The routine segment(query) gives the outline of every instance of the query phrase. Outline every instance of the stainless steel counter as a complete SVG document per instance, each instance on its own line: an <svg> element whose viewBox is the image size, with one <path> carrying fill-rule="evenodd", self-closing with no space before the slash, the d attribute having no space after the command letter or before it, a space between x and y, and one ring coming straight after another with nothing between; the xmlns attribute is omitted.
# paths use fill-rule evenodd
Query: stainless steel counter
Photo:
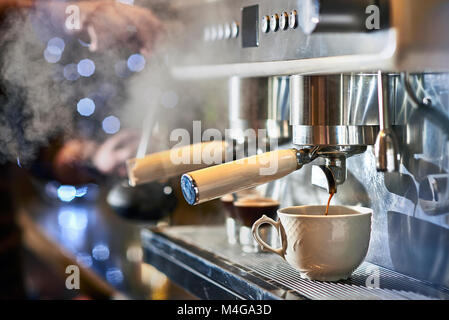
<svg viewBox="0 0 449 320"><path fill-rule="evenodd" d="M326 283L301 279L298 271L290 266L277 255L266 253L243 253L238 246L231 246L227 243L224 227L184 226L180 227L169 227L157 230L143 229L141 234L144 251L144 261L153 265L168 276L176 283L201 299L291 299L295 300L310 299L330 299L334 300L349 299L383 299L388 300L421 299L449 299L449 289L433 287L426 283L369 263L365 262L356 270L350 279L336 283ZM372 279L378 275L378 288L368 288L366 283L375 284Z"/></svg>

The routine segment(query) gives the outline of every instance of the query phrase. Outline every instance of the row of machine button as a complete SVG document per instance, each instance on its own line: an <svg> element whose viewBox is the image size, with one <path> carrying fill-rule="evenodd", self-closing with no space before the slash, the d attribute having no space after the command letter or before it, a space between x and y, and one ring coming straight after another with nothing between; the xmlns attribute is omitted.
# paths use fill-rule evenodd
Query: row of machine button
<svg viewBox="0 0 449 320"><path fill-rule="evenodd" d="M262 17L261 22L261 28L262 32L267 33L271 30L271 31L276 32L280 30L287 30L288 28L293 29L297 28L298 24L298 15L296 10L294 10L289 13L285 12L281 14L276 13L270 16L267 15Z"/></svg>
<svg viewBox="0 0 449 320"><path fill-rule="evenodd" d="M204 41L208 42L211 41L223 40L237 38L239 34L239 26L238 22L233 21L235 22L229 23L227 23L219 25L207 27L204 30Z"/></svg>

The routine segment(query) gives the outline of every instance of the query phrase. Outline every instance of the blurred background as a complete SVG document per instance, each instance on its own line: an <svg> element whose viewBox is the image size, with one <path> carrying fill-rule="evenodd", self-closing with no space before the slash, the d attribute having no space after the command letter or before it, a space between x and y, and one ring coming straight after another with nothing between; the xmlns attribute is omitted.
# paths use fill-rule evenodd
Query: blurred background
<svg viewBox="0 0 449 320"><path fill-rule="evenodd" d="M193 298L170 282L164 275L142 261L143 253L140 242L140 228L160 224L204 224L223 223L223 218L216 214L214 203L192 209L182 199L178 179L149 184L131 190L127 187L126 160L135 157L138 151L142 154L168 149L170 130L181 127L191 131L193 119L203 119L203 125L224 126L219 120L222 115L211 83L201 83L202 90L193 91L171 80L167 71L167 53L174 37L184 37L171 1L154 0L46 1L18 1L0 2L0 206L0 299L50 299L133 298L144 299ZM81 270L81 290L66 290L67 265L77 265Z"/></svg>

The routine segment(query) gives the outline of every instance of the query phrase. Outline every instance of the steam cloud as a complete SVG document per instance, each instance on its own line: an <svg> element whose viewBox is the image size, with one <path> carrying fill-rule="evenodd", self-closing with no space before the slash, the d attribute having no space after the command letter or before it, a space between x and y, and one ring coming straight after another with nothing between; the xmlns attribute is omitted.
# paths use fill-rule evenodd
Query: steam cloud
<svg viewBox="0 0 449 320"><path fill-rule="evenodd" d="M46 65L43 55L44 48L35 35L31 22L30 17L23 12L9 16L2 29L1 50L1 75L2 81L1 85L0 134L0 162L10 161L19 157L27 160L32 158L39 146L46 143L51 135L60 129L70 131L72 127L71 112L62 101L67 100L67 96L71 92L59 89L60 83L53 80L54 70Z"/></svg>
<svg viewBox="0 0 449 320"><path fill-rule="evenodd" d="M109 137L102 129L102 119L112 115L120 119L121 128L144 129L147 125L152 127L151 134L158 138L150 140L149 152L165 149L174 143L168 142L169 132L173 129L181 127L189 129L193 120L203 119L204 128L213 127L224 130L226 114L226 80L214 82L178 83L169 76L167 52L176 53L176 48L169 48L176 42L172 39L182 28L174 10L169 10L167 1L152 0L149 4L156 16L164 22L165 38L147 60L144 71L133 73L127 66L127 59L136 52L127 50L125 44L100 53L91 53L84 43L74 36L69 36L54 26L55 22L38 10L17 12L9 15L0 30L0 163L19 160L23 163L34 160L40 147L47 145L54 136L62 134L66 137L81 137L101 141ZM77 114L77 103L87 97L95 103L95 113L88 118ZM95 63L95 71L92 76L82 76L76 71L77 64L85 58ZM54 56L54 52L48 48L49 40L54 38L63 39L64 47L60 56Z"/></svg>
<svg viewBox="0 0 449 320"><path fill-rule="evenodd" d="M119 60L115 51L110 51L100 56L92 54L78 39L74 39L57 30L46 20L46 16L37 10L16 12L8 15L6 20L2 26L0 44L1 51L0 64L1 79L0 84L0 163L19 160L23 163L34 160L39 148L47 145L51 139L57 135L69 137L75 134L81 138L92 137L101 140L102 136L98 134L98 120L107 113L114 113L113 106L124 99L123 80L116 76L111 78L105 66ZM96 116L88 121L76 113L78 101L87 97L95 101L97 109ZM83 70L77 70L78 63L87 57L92 62L97 60L95 74L89 79L89 64L85 69L83 78ZM51 39L56 40L56 45L51 46ZM100 110L108 105L108 109Z"/></svg>

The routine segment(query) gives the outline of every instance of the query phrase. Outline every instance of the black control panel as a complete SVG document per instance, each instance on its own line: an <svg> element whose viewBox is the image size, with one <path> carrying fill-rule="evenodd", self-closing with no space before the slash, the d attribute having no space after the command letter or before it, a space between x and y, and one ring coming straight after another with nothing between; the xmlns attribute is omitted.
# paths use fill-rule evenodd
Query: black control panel
<svg viewBox="0 0 449 320"><path fill-rule="evenodd" d="M259 8L258 4L253 6L245 7L242 10L242 20L241 24L242 24L241 30L242 38L242 48L259 47Z"/></svg>

